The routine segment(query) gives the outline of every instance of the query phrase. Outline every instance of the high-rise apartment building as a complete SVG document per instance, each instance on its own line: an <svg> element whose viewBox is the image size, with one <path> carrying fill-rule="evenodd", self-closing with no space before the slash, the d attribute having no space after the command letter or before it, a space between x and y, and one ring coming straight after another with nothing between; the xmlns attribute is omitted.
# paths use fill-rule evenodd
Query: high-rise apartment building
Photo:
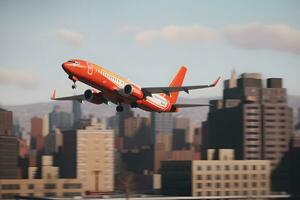
<svg viewBox="0 0 300 200"><path fill-rule="evenodd" d="M292 132L293 123L292 114L292 109L287 106L287 93L286 89L282 87L282 79L278 78L270 78L264 83L260 74L250 73L246 73L241 75L239 79L235 80L230 80L231 84L227 84L226 80L222 100L214 100L209 103L215 105L209 110L207 121L203 125L204 136L203 141L207 142L203 145L209 148L231 148L235 149L236 159L254 159L258 160L262 159L271 160L271 168L273 171L272 179L273 189L277 191L285 191L289 188L288 173L289 166L288 161L282 159L289 149L289 143Z"/></svg>
<svg viewBox="0 0 300 200"><path fill-rule="evenodd" d="M77 140L76 144L77 148L77 178L82 179L83 181L83 187L85 191L110 192L114 190L114 134L113 130L105 129L101 123L97 123L82 129L77 130Z"/></svg>
<svg viewBox="0 0 300 200"><path fill-rule="evenodd" d="M174 161L163 161L161 170L162 182L162 194L176 196L242 196L253 197L263 195L268 195L270 192L270 161L266 160L234 160L234 151L230 149L221 149L218 151L212 149L208 151L208 160Z"/></svg>
<svg viewBox="0 0 300 200"><path fill-rule="evenodd" d="M124 108L123 112L117 112L116 115L116 127L114 127L115 131L117 136L123 137L124 135L125 129L124 131L125 127L125 120L134 116L134 113L130 107L131 106L125 105L122 107Z"/></svg>

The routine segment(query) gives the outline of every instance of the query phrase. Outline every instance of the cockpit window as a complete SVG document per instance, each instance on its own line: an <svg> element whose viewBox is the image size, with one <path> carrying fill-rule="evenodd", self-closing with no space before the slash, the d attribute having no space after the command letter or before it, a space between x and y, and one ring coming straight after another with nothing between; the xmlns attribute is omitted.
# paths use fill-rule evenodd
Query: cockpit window
<svg viewBox="0 0 300 200"><path fill-rule="evenodd" d="M68 62L76 64L79 64L79 62L74 60L69 60Z"/></svg>

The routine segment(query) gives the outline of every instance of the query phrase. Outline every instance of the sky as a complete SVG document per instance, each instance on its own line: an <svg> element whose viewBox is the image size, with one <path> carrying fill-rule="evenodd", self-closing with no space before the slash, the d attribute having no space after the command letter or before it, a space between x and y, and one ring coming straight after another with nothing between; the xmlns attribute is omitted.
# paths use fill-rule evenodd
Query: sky
<svg viewBox="0 0 300 200"><path fill-rule="evenodd" d="M72 82L68 79L66 74L61 67L62 63L72 58L84 59L106 68L144 87L167 86L180 66L185 65L189 69L183 84L190 85L208 84L219 76L224 80L229 78L232 70L236 70L238 74L249 72L261 73L264 78L279 77L284 79L284 85L290 95L300 95L300 11L300 1L293 0L245 0L241 1L231 0L153 0L149 1L141 0L124 0L54 1L31 1L1 0L0 5L0 105L15 105L49 101L51 92L55 87L58 96L82 93L87 87L80 82L76 91L71 89ZM214 97L222 95L222 82L217 87L203 90L192 91L188 97ZM181 96L187 97L186 93Z"/></svg>

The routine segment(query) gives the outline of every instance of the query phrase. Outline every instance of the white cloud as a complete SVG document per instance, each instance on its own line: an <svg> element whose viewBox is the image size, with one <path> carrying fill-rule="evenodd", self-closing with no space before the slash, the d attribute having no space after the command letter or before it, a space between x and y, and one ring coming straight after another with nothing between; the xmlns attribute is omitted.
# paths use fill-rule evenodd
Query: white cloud
<svg viewBox="0 0 300 200"><path fill-rule="evenodd" d="M16 70L4 69L0 69L0 85L3 86L15 86L26 89L32 89L37 87L38 85L38 80L34 75L24 71Z"/></svg>
<svg viewBox="0 0 300 200"><path fill-rule="evenodd" d="M180 26L170 25L157 30L143 31L137 33L135 38L137 43L142 44L147 44L160 40L165 40L170 42L181 43L202 42L212 42L216 41L219 37L217 33L213 28L202 26L197 25L191 26Z"/></svg>
<svg viewBox="0 0 300 200"><path fill-rule="evenodd" d="M225 36L231 44L238 46L242 48L253 49L269 49L273 50L290 52L298 54L300 53L300 31L298 30L283 24L266 25L255 23L250 24L242 25L231 25L224 28L224 32Z"/></svg>
<svg viewBox="0 0 300 200"><path fill-rule="evenodd" d="M66 43L73 46L78 46L82 45L83 40L83 36L79 33L65 29L61 30L59 30L58 33L58 37Z"/></svg>

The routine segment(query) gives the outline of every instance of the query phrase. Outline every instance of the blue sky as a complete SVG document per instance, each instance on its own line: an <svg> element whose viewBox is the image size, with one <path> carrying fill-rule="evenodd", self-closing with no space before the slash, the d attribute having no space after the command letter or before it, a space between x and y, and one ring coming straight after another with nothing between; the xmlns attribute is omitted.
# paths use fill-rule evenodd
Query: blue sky
<svg viewBox="0 0 300 200"><path fill-rule="evenodd" d="M300 63L300 1L281 0L221 1L214 0L148 1L139 0L121 1L27 1L1 0L0 5L0 89L1 95L0 104L7 105L49 101L49 97L53 88L57 89L58 96L81 93L86 87L82 84L78 84L78 90L72 91L71 82L61 67L62 63L71 58L79 58L91 61L125 77L143 86L166 86L180 65L185 65L189 68L185 81L185 85L207 84L220 75L224 78L228 78L232 69L235 68L239 74L245 72L261 72L264 78L275 77L282 77L289 94L300 95L299 85ZM208 97L221 96L222 83L217 88L191 92L190 97Z"/></svg>

